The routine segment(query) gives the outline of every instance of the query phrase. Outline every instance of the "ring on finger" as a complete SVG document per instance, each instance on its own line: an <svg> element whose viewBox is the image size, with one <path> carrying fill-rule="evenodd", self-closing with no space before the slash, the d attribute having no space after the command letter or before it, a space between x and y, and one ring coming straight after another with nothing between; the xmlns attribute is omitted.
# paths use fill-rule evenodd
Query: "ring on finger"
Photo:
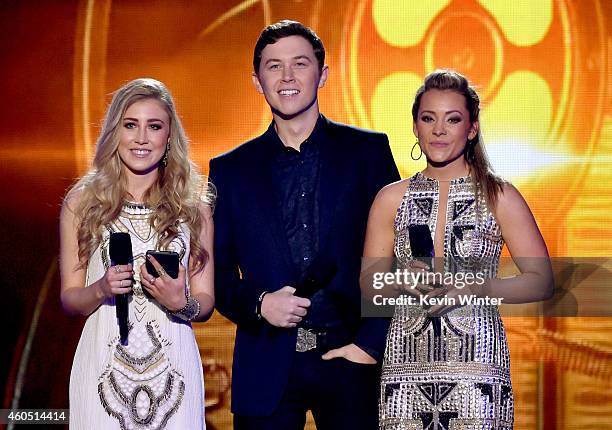
<svg viewBox="0 0 612 430"><path fill-rule="evenodd" d="M168 273L162 268L161 267L158 271L161 277L162 276L166 274Z"/></svg>
<svg viewBox="0 0 612 430"><path fill-rule="evenodd" d="M121 273L121 268L118 266L114 266L114 269L116 273Z"/></svg>
<svg viewBox="0 0 612 430"><path fill-rule="evenodd" d="M152 284L154 284L156 279L157 278L153 277L148 281Z"/></svg>

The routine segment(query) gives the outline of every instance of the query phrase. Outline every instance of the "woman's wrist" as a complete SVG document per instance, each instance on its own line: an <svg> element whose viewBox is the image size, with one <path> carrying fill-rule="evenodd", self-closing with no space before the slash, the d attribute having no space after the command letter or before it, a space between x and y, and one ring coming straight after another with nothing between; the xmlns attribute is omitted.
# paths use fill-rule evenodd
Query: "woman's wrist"
<svg viewBox="0 0 612 430"><path fill-rule="evenodd" d="M188 299L185 294L181 296L183 297L180 298L174 303L166 308L172 313L174 313L178 312L185 307L188 303Z"/></svg>
<svg viewBox="0 0 612 430"><path fill-rule="evenodd" d="M95 298L99 301L98 302L102 303L108 299L108 298L103 289L101 284L102 280L103 279L100 279L92 285L95 294Z"/></svg>
<svg viewBox="0 0 612 430"><path fill-rule="evenodd" d="M190 297L186 297L186 301L185 305L181 308L175 311L170 311L172 315L176 317L185 321L191 321L197 318L200 312L201 308L199 301L192 296L188 296Z"/></svg>
<svg viewBox="0 0 612 430"><path fill-rule="evenodd" d="M481 283L473 283L469 286L471 294L475 295L478 297L484 297L488 295L489 288L489 284L490 280L487 280Z"/></svg>

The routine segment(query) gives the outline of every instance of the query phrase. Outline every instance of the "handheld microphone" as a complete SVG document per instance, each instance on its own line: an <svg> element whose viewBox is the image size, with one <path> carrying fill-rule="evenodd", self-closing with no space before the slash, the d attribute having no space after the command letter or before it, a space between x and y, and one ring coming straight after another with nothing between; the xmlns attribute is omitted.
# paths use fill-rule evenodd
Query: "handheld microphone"
<svg viewBox="0 0 612 430"><path fill-rule="evenodd" d="M119 265L127 265L133 261L132 247L129 233L118 232L110 234L109 251L112 266ZM127 344L128 332L128 294L120 294L115 296L116 314L118 322L120 334L120 340L123 345Z"/></svg>
<svg viewBox="0 0 612 430"><path fill-rule="evenodd" d="M432 259L434 256L434 245L431 236L431 232L428 225L411 225L408 227L409 233L409 240L412 256L419 260L425 262L431 269L432 265Z"/></svg>
<svg viewBox="0 0 612 430"><path fill-rule="evenodd" d="M324 260L318 257L307 270L307 272L301 280L295 286L295 290L294 295L297 296L310 299L317 291L327 286L333 279L337 272L337 266L335 262Z"/></svg>

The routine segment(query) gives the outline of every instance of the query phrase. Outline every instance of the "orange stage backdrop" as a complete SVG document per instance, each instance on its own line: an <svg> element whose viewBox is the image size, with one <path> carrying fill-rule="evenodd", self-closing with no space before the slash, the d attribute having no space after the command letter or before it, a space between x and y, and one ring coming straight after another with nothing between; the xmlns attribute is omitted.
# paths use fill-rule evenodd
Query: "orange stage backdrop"
<svg viewBox="0 0 612 430"><path fill-rule="evenodd" d="M413 141L410 111L413 94L426 73L438 67L452 67L466 74L479 88L484 104L481 125L494 168L521 190L533 210L553 256L612 256L612 193L612 122L610 100L610 32L607 27L612 8L608 2L593 0L427 0L316 0L134 1L84 0L80 1L8 1L0 6L1 40L5 46L2 71L4 133L0 134L0 179L4 185L3 216L2 289L9 307L4 316L11 356L2 361L2 380L5 384L4 407L66 407L69 368L83 321L62 316L58 299L56 222L63 193L72 180L86 170L110 93L125 82L138 77L151 77L164 81L173 92L186 129L192 141L192 155L206 173L209 159L264 131L271 118L264 100L253 89L250 77L253 45L263 25L285 18L296 19L314 27L326 45L330 78L320 94L322 111L332 119L388 133L396 161L404 178L425 165L409 158ZM612 318L512 318L505 319L509 334L516 405L516 429L612 429ZM211 322L195 327L207 373L208 420L210 428L230 429L229 394L233 326L217 314Z"/></svg>

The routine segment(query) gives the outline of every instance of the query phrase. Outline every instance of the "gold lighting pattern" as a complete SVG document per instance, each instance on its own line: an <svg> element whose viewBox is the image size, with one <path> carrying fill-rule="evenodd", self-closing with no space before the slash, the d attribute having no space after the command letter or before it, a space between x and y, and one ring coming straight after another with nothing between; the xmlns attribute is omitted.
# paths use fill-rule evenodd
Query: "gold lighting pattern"
<svg viewBox="0 0 612 430"><path fill-rule="evenodd" d="M601 134L605 111L606 81L606 65L605 32L601 7L597 2L583 2L579 9L576 2L550 0L535 2L526 0L510 2L479 0L432 1L423 3L384 0L354 1L344 19L341 51L343 101L350 122L387 132L403 176L422 168L423 161L414 162L408 153L415 139L412 132L411 101L425 74L437 68L453 68L466 74L479 89L484 107L481 120L485 142L496 171L519 186L532 205L553 252L559 255L578 252L559 231L573 228L564 222L576 204L583 205L585 184L593 179L589 172L608 158L599 152L604 143ZM550 201L537 200L542 188L550 192ZM579 96L584 91L589 100Z"/></svg>

